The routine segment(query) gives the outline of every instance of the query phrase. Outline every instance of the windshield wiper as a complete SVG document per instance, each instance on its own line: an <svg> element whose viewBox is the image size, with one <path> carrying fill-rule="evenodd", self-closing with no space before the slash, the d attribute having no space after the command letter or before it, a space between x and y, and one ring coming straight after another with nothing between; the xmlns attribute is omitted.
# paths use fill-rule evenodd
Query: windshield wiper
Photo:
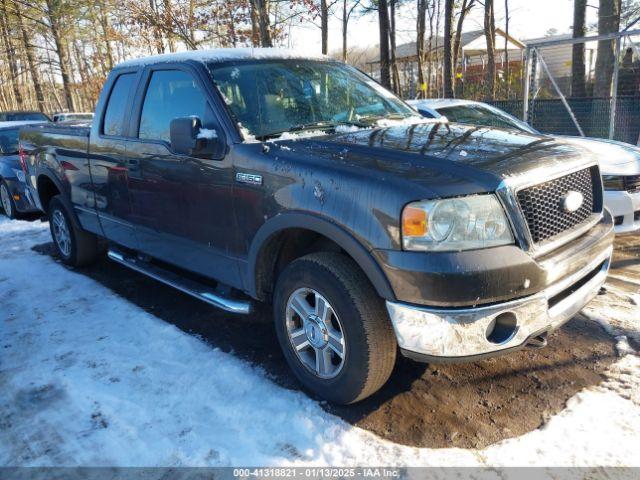
<svg viewBox="0 0 640 480"><path fill-rule="evenodd" d="M413 115L408 115L397 113L391 113L383 115L375 115L359 116L357 121L363 122L367 122L370 124L374 123L377 121L386 119L393 120L401 120L412 117Z"/></svg>
<svg viewBox="0 0 640 480"><path fill-rule="evenodd" d="M370 126L369 124L358 120L354 121L341 121L333 122L325 121L311 122L303 124L295 125L283 131L272 132L255 137L260 140L270 138L276 138L288 132L299 132L309 130L334 130L341 125L365 128Z"/></svg>

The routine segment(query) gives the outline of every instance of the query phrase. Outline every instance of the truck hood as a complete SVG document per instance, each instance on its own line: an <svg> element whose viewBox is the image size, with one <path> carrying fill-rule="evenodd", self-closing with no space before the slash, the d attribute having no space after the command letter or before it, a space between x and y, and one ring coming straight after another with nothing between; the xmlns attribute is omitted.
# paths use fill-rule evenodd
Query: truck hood
<svg viewBox="0 0 640 480"><path fill-rule="evenodd" d="M291 153L293 159L306 150L316 158L320 156L354 166L364 167L373 175L384 175L389 179L409 181L413 184L423 185L437 196L446 196L493 191L506 179L515 176L544 176L553 171L570 169L577 165L595 161L593 154L588 150L556 138L513 130L442 123L421 123L412 125L400 125L383 128L363 129L311 138L301 138L275 142L279 147L279 155Z"/></svg>

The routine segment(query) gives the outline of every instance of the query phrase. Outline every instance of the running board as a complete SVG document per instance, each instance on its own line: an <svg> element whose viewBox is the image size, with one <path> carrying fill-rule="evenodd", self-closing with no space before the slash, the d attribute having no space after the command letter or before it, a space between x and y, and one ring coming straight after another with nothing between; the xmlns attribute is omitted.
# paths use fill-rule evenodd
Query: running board
<svg viewBox="0 0 640 480"><path fill-rule="evenodd" d="M110 249L107 254L110 259L127 267L148 276L218 308L237 314L251 314L251 302L231 299L196 281L185 278L175 273L144 261L139 260L134 257L128 256L114 249Z"/></svg>

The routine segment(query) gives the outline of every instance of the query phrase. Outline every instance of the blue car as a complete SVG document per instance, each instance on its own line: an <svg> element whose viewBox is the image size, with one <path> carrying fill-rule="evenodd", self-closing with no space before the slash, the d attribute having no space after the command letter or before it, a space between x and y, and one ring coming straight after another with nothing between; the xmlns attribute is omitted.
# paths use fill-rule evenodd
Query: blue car
<svg viewBox="0 0 640 480"><path fill-rule="evenodd" d="M13 219L23 214L39 211L32 202L30 202L26 192L25 176L20 163L18 139L20 127L26 125L41 124L44 122L36 121L9 121L5 122L0 122L0 203L6 216Z"/></svg>

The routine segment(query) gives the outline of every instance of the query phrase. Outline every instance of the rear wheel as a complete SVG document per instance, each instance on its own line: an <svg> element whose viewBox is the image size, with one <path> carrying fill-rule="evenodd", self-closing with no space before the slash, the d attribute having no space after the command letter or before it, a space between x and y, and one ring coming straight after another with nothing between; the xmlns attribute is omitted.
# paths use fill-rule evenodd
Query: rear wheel
<svg viewBox="0 0 640 480"><path fill-rule="evenodd" d="M275 325L280 344L288 363L296 376L307 389L332 402L342 404L350 404L368 397L384 385L392 371L395 361L397 348L394 333L382 300L377 294L364 274L351 259L341 254L326 252L321 252L308 255L294 261L279 275L274 298Z"/></svg>
<svg viewBox="0 0 640 480"><path fill-rule="evenodd" d="M15 203L12 197L8 185L3 179L0 183L0 201L5 214L8 218L12 219L16 218L17 214Z"/></svg>
<svg viewBox="0 0 640 480"><path fill-rule="evenodd" d="M86 265L94 261L101 251L98 237L81 229L80 226L73 222L70 214L67 208L62 201L59 194L50 201L48 215L50 227L54 245L60 259L66 264L77 267Z"/></svg>

